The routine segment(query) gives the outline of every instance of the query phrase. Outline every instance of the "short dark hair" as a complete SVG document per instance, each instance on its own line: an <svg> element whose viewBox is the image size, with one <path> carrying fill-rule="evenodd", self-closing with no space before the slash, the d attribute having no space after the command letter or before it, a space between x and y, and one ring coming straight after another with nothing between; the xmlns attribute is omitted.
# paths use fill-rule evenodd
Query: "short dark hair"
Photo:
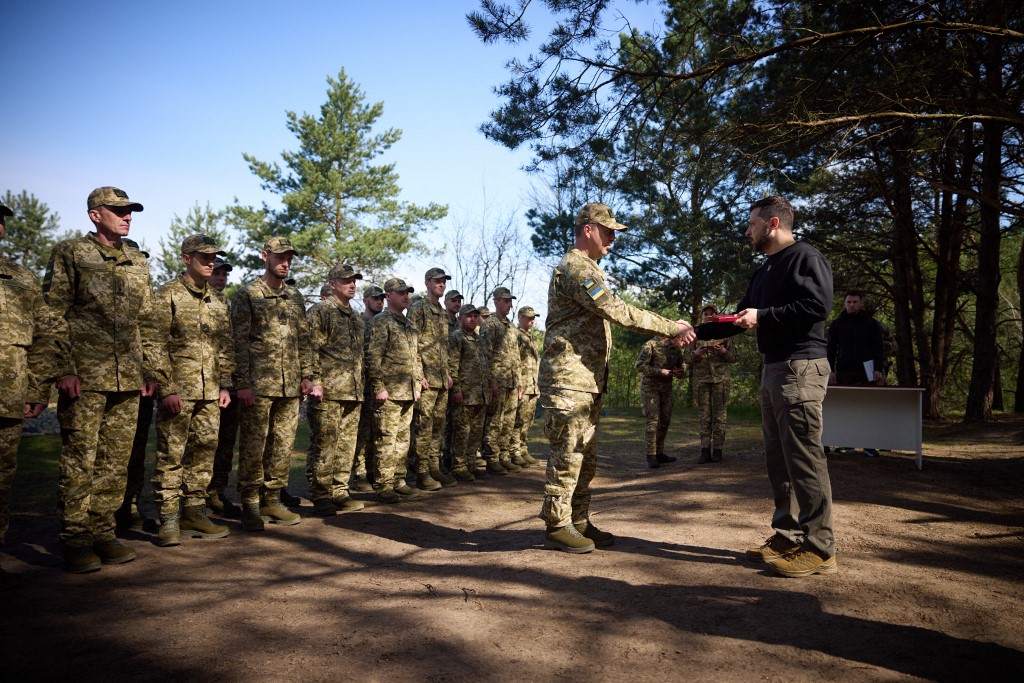
<svg viewBox="0 0 1024 683"><path fill-rule="evenodd" d="M750 208L751 212L756 210L760 218L767 220L773 217L777 217L781 227L791 230L793 225L794 217L794 212L792 206L788 200L781 196L776 196L767 197L752 203Z"/></svg>
<svg viewBox="0 0 1024 683"><path fill-rule="evenodd" d="M857 297L863 301L864 299L864 295L862 291L854 289L850 289L845 293L844 299L847 297L853 296Z"/></svg>

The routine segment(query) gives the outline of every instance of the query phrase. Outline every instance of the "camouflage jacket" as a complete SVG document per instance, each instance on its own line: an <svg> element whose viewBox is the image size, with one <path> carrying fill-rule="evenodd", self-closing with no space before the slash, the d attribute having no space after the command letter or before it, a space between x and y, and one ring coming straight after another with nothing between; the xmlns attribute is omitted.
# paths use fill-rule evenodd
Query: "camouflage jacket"
<svg viewBox="0 0 1024 683"><path fill-rule="evenodd" d="M693 382L698 383L715 383L730 380L731 373L729 365L737 360L737 355L729 339L721 340L700 340L695 343L690 352L692 368ZM727 350L724 355L712 349L699 355L694 353L697 349L713 347L714 346L722 346Z"/></svg>
<svg viewBox="0 0 1024 683"><path fill-rule="evenodd" d="M175 394L184 399L195 400L216 400L221 388L231 388L235 362L233 341L228 303L222 294L208 285L199 288L187 282L183 276L179 276L157 289L147 314L140 319L145 355L145 378L159 383L158 397L163 398Z"/></svg>
<svg viewBox="0 0 1024 683"><path fill-rule="evenodd" d="M468 333L459 328L449 336L449 368L453 380L452 393L462 392L464 405L485 405L492 387L489 369L484 360L479 335L474 332Z"/></svg>
<svg viewBox="0 0 1024 683"><path fill-rule="evenodd" d="M236 389L252 389L256 395L270 397L296 397L301 395L301 379L308 378L315 384L319 384L315 357L310 343L302 294L296 289L286 284L279 290L272 289L258 278L237 290L231 301L231 314L236 360L234 383Z"/></svg>
<svg viewBox="0 0 1024 683"><path fill-rule="evenodd" d="M116 392L139 391L143 386L143 354L138 319L151 303L152 291L149 267L145 256L131 240L123 239L121 249L101 244L92 233L83 237L61 241L53 248L42 285L55 338L55 377L78 375L83 390Z"/></svg>
<svg viewBox="0 0 1024 683"><path fill-rule="evenodd" d="M47 321L47 309L44 304L38 280L29 270L0 258L0 387L0 417L22 419L25 403L49 403L49 381L53 379L53 348Z"/></svg>
<svg viewBox="0 0 1024 683"><path fill-rule="evenodd" d="M411 306L408 313L408 318L417 327L420 358L423 366L423 375L428 381L430 387L434 389L447 388L448 370L448 318L443 307L424 298Z"/></svg>
<svg viewBox="0 0 1024 683"><path fill-rule="evenodd" d="M386 390L393 401L413 401L422 389L422 365L418 349L418 332L415 326L405 315L394 315L385 309L373 319L369 327L369 345L366 358L367 377L374 395Z"/></svg>
<svg viewBox="0 0 1024 683"><path fill-rule="evenodd" d="M671 387L674 377L660 374L663 369L674 370L683 367L682 356L680 349L673 345L664 343L664 337L655 337L646 342L639 353L636 363L636 367L641 376L641 386L647 385L660 388Z"/></svg>
<svg viewBox="0 0 1024 683"><path fill-rule="evenodd" d="M531 334L518 328L516 330L518 338L520 353L520 384L523 388L523 396L539 395L537 381L539 366L539 356Z"/></svg>
<svg viewBox="0 0 1024 683"><path fill-rule="evenodd" d="M364 397L364 370L363 366L365 335L365 326L362 316L350 307L341 305L333 296L313 306L306 313L310 337L313 349L318 356L320 377L325 400L346 401L362 401Z"/></svg>
<svg viewBox="0 0 1024 683"><path fill-rule="evenodd" d="M543 353L541 357L538 385L601 394L606 388L608 362L612 345L609 321L635 332L643 332L674 337L677 333L676 323L659 315L630 305L617 298L606 286L604 273L597 263L579 250L573 248L554 269L548 292L548 309Z"/></svg>
<svg viewBox="0 0 1024 683"><path fill-rule="evenodd" d="M520 386L520 351L517 330L509 321L494 313L482 324L480 330L480 338L484 359L490 370L492 385L508 389Z"/></svg>
<svg viewBox="0 0 1024 683"><path fill-rule="evenodd" d="M459 323L457 315L455 318L448 317L448 336L450 337L454 332L460 328Z"/></svg>

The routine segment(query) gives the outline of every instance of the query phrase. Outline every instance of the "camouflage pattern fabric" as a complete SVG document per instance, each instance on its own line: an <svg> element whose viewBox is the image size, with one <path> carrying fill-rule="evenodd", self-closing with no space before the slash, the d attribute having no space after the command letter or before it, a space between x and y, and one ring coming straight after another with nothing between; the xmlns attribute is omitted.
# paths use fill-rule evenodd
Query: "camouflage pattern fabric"
<svg viewBox="0 0 1024 683"><path fill-rule="evenodd" d="M316 358L310 343L302 294L288 284L275 291L258 278L237 291L231 301L231 320L236 358L234 385L236 389L252 389L257 395L265 397L300 397L302 378L310 378L314 385L319 384Z"/></svg>
<svg viewBox="0 0 1024 683"><path fill-rule="evenodd" d="M122 504L126 486L126 468L138 419L140 394L138 390L118 392L83 391L77 399L69 399L63 395L58 398L58 419L60 424L62 444L58 483L58 513L62 521L60 540L66 546L82 547L113 539L115 535L114 513Z"/></svg>
<svg viewBox="0 0 1024 683"><path fill-rule="evenodd" d="M645 343L638 356L636 366L641 376L640 391L645 421L645 435L646 455L651 456L664 452L664 444L671 421L673 406L673 377L660 374L663 369L674 370L683 367L681 350L671 344L664 344L664 337L655 337Z"/></svg>
<svg viewBox="0 0 1024 683"><path fill-rule="evenodd" d="M519 400L518 392L521 380L519 340L517 330L507 319L494 314L481 326L480 345L491 376L491 384L498 387L498 394L491 403L494 412L485 428L482 453L490 461L512 458L515 439L513 435L517 407Z"/></svg>
<svg viewBox="0 0 1024 683"><path fill-rule="evenodd" d="M17 451L21 436L24 421L20 418L0 417L0 547L3 546L6 532L9 526L10 512L11 490L16 471Z"/></svg>
<svg viewBox="0 0 1024 683"><path fill-rule="evenodd" d="M521 455L528 454L528 433L533 424L536 412L536 406L539 395L539 388L537 383L539 368L539 356L531 334L521 329L517 328L518 339L520 351L520 384L523 388L523 399L518 403L513 430L513 453Z"/></svg>
<svg viewBox="0 0 1024 683"><path fill-rule="evenodd" d="M364 373L363 368L365 327L362 317L350 307L341 305L337 299L333 297L311 307L306 316L313 353L318 356L319 372L325 400L342 401L362 401L364 397Z"/></svg>
<svg viewBox="0 0 1024 683"><path fill-rule="evenodd" d="M513 428L511 449L513 454L524 455L529 453L529 443L528 434L534 422L539 395L525 395L517 404L515 419Z"/></svg>
<svg viewBox="0 0 1024 683"><path fill-rule="evenodd" d="M727 422L727 407L731 375L730 364L736 361L737 355L730 339L723 340L699 340L691 350L692 373L695 397L697 402L699 418L701 447L719 449L724 445ZM708 347L709 351L696 355L695 350ZM726 350L723 355L712 348L721 347Z"/></svg>
<svg viewBox="0 0 1024 683"><path fill-rule="evenodd" d="M366 318L368 311L364 311L362 315L364 323L364 340L363 344L364 360L363 366L364 386L364 401L361 409L355 457L353 464L353 474L357 477L365 477L369 479L372 475L373 469L372 461L373 457L373 422L374 400L367 374L367 365L366 360L369 348L369 328L372 317Z"/></svg>
<svg viewBox="0 0 1024 683"><path fill-rule="evenodd" d="M259 503L261 491L279 491L287 486L291 457L298 421L299 397L270 397L256 396L254 406L240 408L240 434L238 480L238 490L243 503Z"/></svg>
<svg viewBox="0 0 1024 683"><path fill-rule="evenodd" d="M182 411L172 415L161 407L158 412L156 465L152 481L154 501L162 517L178 514L183 497L185 506L195 506L205 504L211 478L220 420L220 409L216 400L195 400L182 397Z"/></svg>
<svg viewBox="0 0 1024 683"><path fill-rule="evenodd" d="M517 388L499 388L497 396L492 399L492 405L496 406L494 414L486 424L481 453L490 462L496 462L500 460L510 459L513 454L518 440L514 437L515 420L519 401Z"/></svg>
<svg viewBox="0 0 1024 683"><path fill-rule="evenodd" d="M148 397L140 397L138 418L131 451L126 471L126 485L124 499L125 503L137 502L142 494L144 487L146 450L155 412L155 400Z"/></svg>
<svg viewBox="0 0 1024 683"><path fill-rule="evenodd" d="M414 409L416 468L417 474L439 469L442 439L444 435L448 393L449 363L448 333L449 319L443 307L425 298L410 307L408 317L418 330L418 347L424 375L428 382L428 388L424 390Z"/></svg>
<svg viewBox="0 0 1024 683"><path fill-rule="evenodd" d="M453 426L452 471L457 472L464 472L474 469L476 454L482 438L486 408L485 404L463 404L454 404L452 422Z"/></svg>
<svg viewBox="0 0 1024 683"><path fill-rule="evenodd" d="M412 400L394 400L388 399L383 405L376 407L373 414L374 444L374 478L373 485L375 492L395 488L405 484L407 472L406 459L410 444L410 431L414 409Z"/></svg>
<svg viewBox="0 0 1024 683"><path fill-rule="evenodd" d="M414 413L416 464L416 473L425 473L439 470L442 440L445 430L445 423L448 400L448 388L437 389L432 385L427 389L422 391L421 397L415 404Z"/></svg>
<svg viewBox="0 0 1024 683"><path fill-rule="evenodd" d="M342 498L349 494L349 485L356 445L362 401L325 400L318 402L314 400L307 408L311 426L311 441L307 461L307 474L311 500Z"/></svg>
<svg viewBox="0 0 1024 683"><path fill-rule="evenodd" d="M543 351L540 362L538 385L541 390L541 405L545 412L545 433L551 444L546 474L545 497L541 514L550 526L560 526L587 518L590 500L589 483L596 469L596 430L600 408L600 397L606 386L611 346L610 321L632 331L672 336L679 332L676 323L659 315L632 306L618 299L606 286L604 272L596 262L577 249L572 249L555 267L548 291L548 310Z"/></svg>
<svg viewBox="0 0 1024 683"><path fill-rule="evenodd" d="M126 470L138 418L138 403L143 382L143 350L138 321L146 314L152 298L150 275L146 257L132 241L123 238L121 248L101 244L93 235L61 241L53 248L44 278L43 290L55 339L55 377L78 376L83 394L74 400L61 396L57 406L62 438L58 510L62 520L61 541L68 546L84 546L114 538L114 512L121 506L126 486Z"/></svg>
<svg viewBox="0 0 1024 683"><path fill-rule="evenodd" d="M212 476L208 491L219 491L227 487L231 471L233 466L234 452L238 434L240 410L236 394L231 392L231 402L226 408L220 409L220 421L217 440L217 446L214 457Z"/></svg>

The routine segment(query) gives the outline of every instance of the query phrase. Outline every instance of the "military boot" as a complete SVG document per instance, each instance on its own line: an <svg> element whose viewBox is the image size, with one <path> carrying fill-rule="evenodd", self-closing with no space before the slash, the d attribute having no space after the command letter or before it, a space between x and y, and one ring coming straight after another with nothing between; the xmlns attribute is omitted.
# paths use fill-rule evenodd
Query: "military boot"
<svg viewBox="0 0 1024 683"><path fill-rule="evenodd" d="M657 459L656 455L647 455L646 458L647 465L649 469L656 469L660 467L660 464Z"/></svg>
<svg viewBox="0 0 1024 683"><path fill-rule="evenodd" d="M137 556L134 550L124 545L117 538L112 538L102 541L98 541L93 544L93 549L96 555L99 556L103 564L113 565L127 563L135 560Z"/></svg>
<svg viewBox="0 0 1024 683"><path fill-rule="evenodd" d="M65 568L69 573L78 574L90 573L100 570L102 563L101 559L94 551L92 547L86 546L64 546L63 553Z"/></svg>
<svg viewBox="0 0 1024 683"><path fill-rule="evenodd" d="M366 477L358 477L351 483L351 489L357 492L364 493L373 492L373 488L369 481Z"/></svg>
<svg viewBox="0 0 1024 683"><path fill-rule="evenodd" d="M713 449L711 455L711 462L721 462L723 458L722 449Z"/></svg>
<svg viewBox="0 0 1024 683"><path fill-rule="evenodd" d="M260 507L259 503L251 503L243 502L241 513L241 523L243 528L247 531L264 531L264 522L260 513Z"/></svg>
<svg viewBox="0 0 1024 683"><path fill-rule="evenodd" d="M312 499L314 514L319 517L327 517L336 515L338 511L334 504L330 499L324 498L315 498L317 499Z"/></svg>
<svg viewBox="0 0 1024 683"><path fill-rule="evenodd" d="M514 463L507 457L505 458L499 458L499 464L510 473L517 473L522 471L522 468Z"/></svg>
<svg viewBox="0 0 1024 683"><path fill-rule="evenodd" d="M301 517L284 506L281 501L281 490L276 491L267 491L264 496L263 505L260 507L259 514L273 524L289 526L300 523Z"/></svg>
<svg viewBox="0 0 1024 683"><path fill-rule="evenodd" d="M606 547L614 544L614 536L610 533L601 531L588 520L573 524L577 531L586 538L592 540L597 547Z"/></svg>
<svg viewBox="0 0 1024 683"><path fill-rule="evenodd" d="M417 473L417 484L419 489L426 491L434 491L442 489L442 484L438 481L428 472Z"/></svg>
<svg viewBox="0 0 1024 683"><path fill-rule="evenodd" d="M353 499L347 495L339 495L331 498L331 502L338 512L343 513L358 511L364 509L364 503L361 501Z"/></svg>
<svg viewBox="0 0 1024 683"><path fill-rule="evenodd" d="M444 472L438 467L438 468L430 470L430 476L437 481L444 487L456 486L458 480L453 476Z"/></svg>
<svg viewBox="0 0 1024 683"><path fill-rule="evenodd" d="M507 475L508 471L503 465L496 460L494 461L487 461L486 468L487 473L494 475Z"/></svg>
<svg viewBox="0 0 1024 683"><path fill-rule="evenodd" d="M529 468L530 464L519 454L514 455L510 457L511 462L516 465L523 469Z"/></svg>
<svg viewBox="0 0 1024 683"><path fill-rule="evenodd" d="M657 461L662 464L673 463L677 461L677 458L673 456L670 456L662 452L657 454L656 457Z"/></svg>
<svg viewBox="0 0 1024 683"><path fill-rule="evenodd" d="M205 505L184 506L182 519L180 523L180 530L184 536L192 538L199 538L216 539L226 537L229 533L229 527L216 524L209 519Z"/></svg>
<svg viewBox="0 0 1024 683"><path fill-rule="evenodd" d="M377 496L380 502L388 504L398 503L403 498L391 488L386 488L377 491Z"/></svg>
<svg viewBox="0 0 1024 683"><path fill-rule="evenodd" d="M595 549L595 543L590 539L586 538L578 531L576 527L571 524L563 527L548 527L545 536L545 547L564 551L569 553L578 554L589 553Z"/></svg>
<svg viewBox="0 0 1024 683"><path fill-rule="evenodd" d="M208 500L207 504L210 510L226 517L238 517L240 513L241 509L235 504L227 498L224 489L217 489L208 492Z"/></svg>
<svg viewBox="0 0 1024 683"><path fill-rule="evenodd" d="M520 453L520 457L529 465L536 465L540 463L539 459L535 458L531 455L525 449Z"/></svg>
<svg viewBox="0 0 1024 683"><path fill-rule="evenodd" d="M476 476L471 472L467 470L454 470L453 475L458 481L465 482L471 482L476 480Z"/></svg>
<svg viewBox="0 0 1024 683"><path fill-rule="evenodd" d="M411 500L421 496L421 492L403 482L400 486L395 487L394 492L399 495L401 500Z"/></svg>
<svg viewBox="0 0 1024 683"><path fill-rule="evenodd" d="M170 514L166 515L161 515L161 523L157 538L156 545L160 547L167 547L180 545L181 540L178 514Z"/></svg>
<svg viewBox="0 0 1024 683"><path fill-rule="evenodd" d="M291 494L285 489L281 489L280 493L279 502L284 506L288 508L299 507L301 506L301 498Z"/></svg>
<svg viewBox="0 0 1024 683"><path fill-rule="evenodd" d="M712 462L711 449L709 448L702 448L700 456L697 462L699 464L704 464Z"/></svg>
<svg viewBox="0 0 1024 683"><path fill-rule="evenodd" d="M144 523L144 518L139 514L137 506L134 502L129 501L122 505L114 514L116 529L119 531L142 531Z"/></svg>

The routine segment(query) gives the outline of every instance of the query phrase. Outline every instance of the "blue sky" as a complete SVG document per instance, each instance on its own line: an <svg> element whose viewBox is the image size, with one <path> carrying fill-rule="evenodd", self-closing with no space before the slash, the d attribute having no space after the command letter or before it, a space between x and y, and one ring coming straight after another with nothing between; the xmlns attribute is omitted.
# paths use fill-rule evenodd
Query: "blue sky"
<svg viewBox="0 0 1024 683"><path fill-rule="evenodd" d="M326 78L344 68L371 101L385 103L380 126L402 128L404 136L383 159L396 162L405 201L447 203L452 215L427 242L436 249L448 221L509 209L522 218L531 178L520 169L530 159L527 150L513 152L483 138L477 128L500 103L491 88L507 79L504 63L511 53L504 45L484 46L472 33L463 17L478 4L472 0L427 2L262 1L84 3L22 0L4 4L0 85L4 95L0 109L0 190L30 191L60 215L62 228L89 229L84 200L94 186L115 184L147 207L134 219L131 236L154 250L175 214L183 216L195 202L222 208L238 197L243 203L275 202L245 166L243 151L270 162L297 143L285 127L285 111L316 112L325 99ZM419 287L422 263L404 262L398 272Z"/></svg>

